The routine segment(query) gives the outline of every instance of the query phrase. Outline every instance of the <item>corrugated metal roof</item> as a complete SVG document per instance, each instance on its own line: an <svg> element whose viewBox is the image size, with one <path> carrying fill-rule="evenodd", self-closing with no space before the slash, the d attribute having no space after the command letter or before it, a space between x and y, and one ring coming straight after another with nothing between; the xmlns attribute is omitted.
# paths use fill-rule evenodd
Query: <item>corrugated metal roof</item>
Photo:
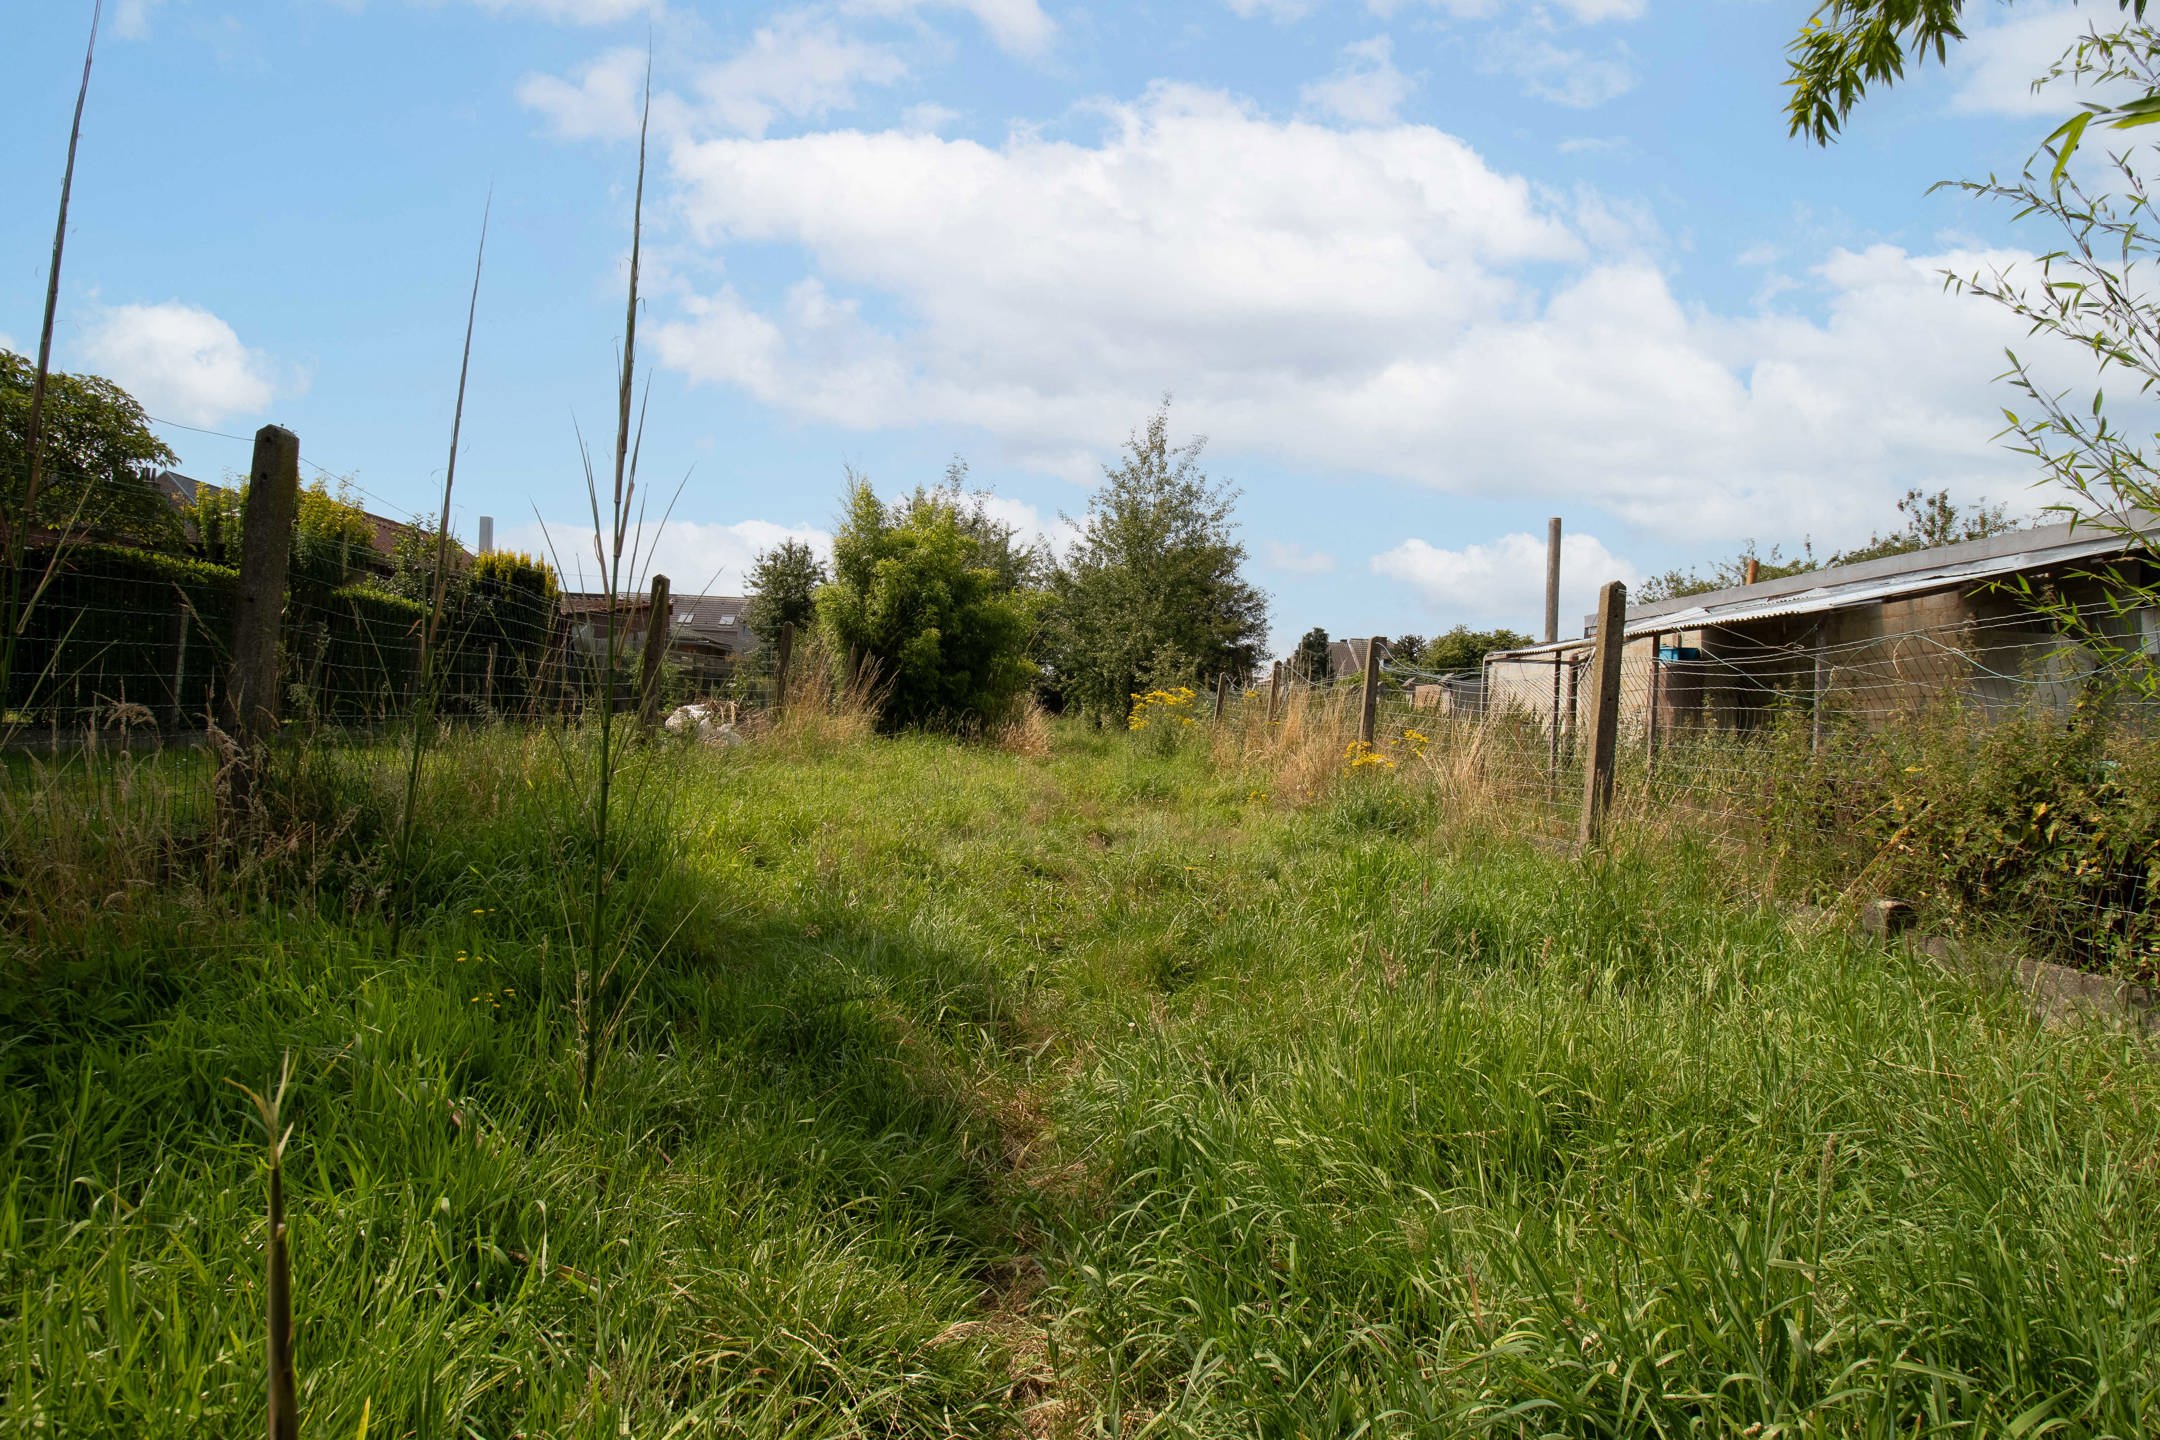
<svg viewBox="0 0 2160 1440"><path fill-rule="evenodd" d="M2109 534L2070 545L2055 545L1849 582L1753 599L1736 598L1716 603L1631 618L1625 632L1629 638L1773 618L1811 614L1889 599L1966 586L2041 566L2089 559L2124 550L2123 538Z"/></svg>

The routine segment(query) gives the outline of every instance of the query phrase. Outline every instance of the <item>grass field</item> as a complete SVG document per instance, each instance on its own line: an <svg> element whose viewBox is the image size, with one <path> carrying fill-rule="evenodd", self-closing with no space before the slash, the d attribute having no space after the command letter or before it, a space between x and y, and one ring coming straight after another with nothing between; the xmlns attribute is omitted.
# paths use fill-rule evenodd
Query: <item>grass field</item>
<svg viewBox="0 0 2160 1440"><path fill-rule="evenodd" d="M262 1428L264 1139L245 1096L293 1057L287 1166L304 1435L429 1437L749 1435L2143 1435L2160 1422L2160 1070L2131 1038L2035 1028L2015 995L1760 909L1718 855L1668 836L1583 862L1468 824L1395 775L1350 773L1293 806L1268 774L1063 727L1039 756L923 738L670 752L630 810L631 1003L591 1105L582 1104L564 958L578 848L546 741L506 733L456 740L430 771L416 920L397 959L358 895L400 773L391 754L331 754L308 783L367 803L232 881L207 886L173 846L145 852L112 817L165 806L157 773L14 804L6 865L20 904L0 996L0 1431L51 1436L235 1436Z"/></svg>

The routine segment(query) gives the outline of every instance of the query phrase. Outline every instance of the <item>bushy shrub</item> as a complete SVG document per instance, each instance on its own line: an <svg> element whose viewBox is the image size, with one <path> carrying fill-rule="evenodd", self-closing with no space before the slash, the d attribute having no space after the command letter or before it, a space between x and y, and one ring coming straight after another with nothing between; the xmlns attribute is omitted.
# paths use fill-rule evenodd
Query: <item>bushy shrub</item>
<svg viewBox="0 0 2160 1440"><path fill-rule="evenodd" d="M1774 725L1763 775L1766 823L1776 843L1778 867L1803 888L1834 895L1852 886L1909 900L1935 920L2009 925L2025 931L2038 951L2087 966L2150 974L2160 971L2160 921L2150 911L2160 884L2160 744L2090 701L2065 717L2039 713L1994 718L1952 704L1868 728L1839 726L1816 753L1804 718L1786 717Z"/></svg>

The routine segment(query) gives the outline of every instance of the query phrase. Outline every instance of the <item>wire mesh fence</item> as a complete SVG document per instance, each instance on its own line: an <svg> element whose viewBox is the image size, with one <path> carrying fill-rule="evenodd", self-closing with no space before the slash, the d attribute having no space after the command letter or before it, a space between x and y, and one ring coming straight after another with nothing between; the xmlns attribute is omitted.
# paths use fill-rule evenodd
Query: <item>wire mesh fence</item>
<svg viewBox="0 0 2160 1440"><path fill-rule="evenodd" d="M2055 618L2025 612L1840 636L1832 626L1709 629L1629 640L1622 657L1613 820L1638 832L1725 846L1770 894L1826 905L1900 898L1932 926L2004 934L2036 957L2149 978L2160 972L2160 714L2139 618L2105 611L2078 618L2119 634L2123 644L2073 644ZM1583 817L1589 720L1588 644L1495 657L1477 671L1436 674L1393 665L1383 672L1370 747L1360 744L1361 684L1285 678L1270 720L1265 684L1243 693L1228 709L1221 744L1273 764L1283 784L1312 789L1354 770L1415 777L1444 819L1476 818L1548 840L1573 840Z"/></svg>

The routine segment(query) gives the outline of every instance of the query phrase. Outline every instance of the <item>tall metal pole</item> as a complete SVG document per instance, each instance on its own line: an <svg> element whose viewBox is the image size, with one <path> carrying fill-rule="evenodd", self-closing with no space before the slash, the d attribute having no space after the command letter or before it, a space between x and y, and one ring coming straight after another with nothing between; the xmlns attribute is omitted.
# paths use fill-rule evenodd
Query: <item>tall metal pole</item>
<svg viewBox="0 0 2160 1440"><path fill-rule="evenodd" d="M1556 516L1549 519L1543 642L1550 644L1559 639L1559 598L1561 567L1562 519Z"/></svg>

